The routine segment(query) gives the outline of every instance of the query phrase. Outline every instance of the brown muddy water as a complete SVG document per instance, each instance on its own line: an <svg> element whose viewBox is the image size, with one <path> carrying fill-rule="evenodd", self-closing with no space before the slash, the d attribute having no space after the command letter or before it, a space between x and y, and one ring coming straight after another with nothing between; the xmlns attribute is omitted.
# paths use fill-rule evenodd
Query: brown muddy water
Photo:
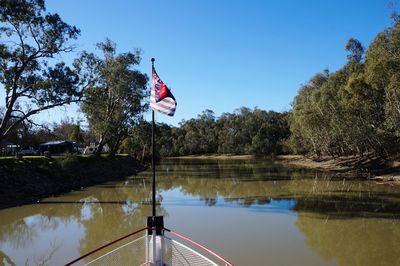
<svg viewBox="0 0 400 266"><path fill-rule="evenodd" d="M165 226L183 233L226 257L236 265L400 265L400 187L366 181L339 180L326 174L284 166L261 160L174 160L163 160L157 168L157 197L158 201L157 212L165 216ZM151 172L144 172L123 181L106 183L44 200L36 204L0 210L0 265L62 265L105 243L143 227L147 216L151 215Z"/></svg>

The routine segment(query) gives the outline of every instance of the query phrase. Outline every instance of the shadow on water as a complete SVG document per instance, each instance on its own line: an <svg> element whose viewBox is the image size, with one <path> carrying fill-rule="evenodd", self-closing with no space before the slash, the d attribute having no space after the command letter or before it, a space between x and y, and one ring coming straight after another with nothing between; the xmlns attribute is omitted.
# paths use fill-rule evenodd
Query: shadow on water
<svg viewBox="0 0 400 266"><path fill-rule="evenodd" d="M326 261L336 262L339 265L400 265L400 258L398 255L398 243L400 243L400 220L396 219L378 219L368 218L338 219L336 214L333 218L331 215L319 214L309 215L311 214L303 213L298 216L296 224L299 229L304 236L306 245Z"/></svg>
<svg viewBox="0 0 400 266"><path fill-rule="evenodd" d="M392 186L380 185L372 182L351 180L338 180L326 174L294 168L286 168L268 161L222 160L167 160L157 167L157 213L169 217L167 210L170 206L208 206L212 208L238 208L247 209L254 213L289 213L296 217L296 225L305 238L306 244L326 260L337 260L340 265L373 265L380 256L379 252L388 257L387 252L397 252L394 248L400 241L400 188ZM144 172L123 182L106 183L45 200L37 204L2 210L0 222L0 259L4 261L11 258L17 266L26 262L16 260L19 249L23 253L35 246L44 235L53 235L59 232L62 236L61 241L66 241L65 228L72 228L74 243L69 245L76 246L81 255L104 243L131 232L145 224L145 218L151 214L151 172ZM49 264L66 263L57 251L53 259L49 259ZM52 246L57 247L59 243L40 242L51 250ZM391 266L395 259L393 255L389 258L381 258ZM373 260L367 252L375 247ZM384 247L386 241L394 242L388 248ZM360 248L349 247L349 242ZM38 262L30 257L30 262ZM372 263L364 263L367 258ZM50 254L43 254L44 259ZM383 247L376 248L377 244Z"/></svg>
<svg viewBox="0 0 400 266"><path fill-rule="evenodd" d="M372 197L367 198L363 198L347 196L319 196L300 198L296 200L296 204L293 210L304 212L315 212L321 214L325 214L337 218L349 218L360 217L383 218L400 219L400 206L399 202L380 198L373 194Z"/></svg>
<svg viewBox="0 0 400 266"><path fill-rule="evenodd" d="M397 187L380 185L373 182L341 179L339 180L325 173L293 168L286 168L268 161L224 160L171 160L163 163L158 169L159 176L157 186L162 191L177 189L188 197L196 197L207 206L225 206L251 208L257 207L259 211L261 206L270 204L270 200L291 200L292 204L281 206L285 208L297 212L313 212L323 214L328 214L343 218L352 217L360 217L399 218L400 210L400 191ZM271 208L264 208L268 212Z"/></svg>
<svg viewBox="0 0 400 266"><path fill-rule="evenodd" d="M122 205L138 204L145 205L152 205L152 202L136 201L89 201L85 202L67 201L55 201L51 200L53 201L45 201L37 203L39 205L44 205L63 204L72 204L77 205L82 204L80 205L95 204L101 204ZM161 205L160 201L155 204L157 205Z"/></svg>

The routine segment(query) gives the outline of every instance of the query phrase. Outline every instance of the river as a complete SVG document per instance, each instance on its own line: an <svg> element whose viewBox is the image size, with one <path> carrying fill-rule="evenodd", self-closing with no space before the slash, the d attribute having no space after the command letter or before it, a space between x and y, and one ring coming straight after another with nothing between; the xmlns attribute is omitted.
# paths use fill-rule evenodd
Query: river
<svg viewBox="0 0 400 266"><path fill-rule="evenodd" d="M328 174L279 165L267 160L183 160L172 159L162 161L157 168L157 213L165 216L165 226L178 231L213 249L237 265L400 265L400 187L375 182L338 179ZM147 171L122 181L106 183L55 197L45 199L35 204L0 210L0 265L61 265L101 245L144 226L146 218L151 214L151 172Z"/></svg>

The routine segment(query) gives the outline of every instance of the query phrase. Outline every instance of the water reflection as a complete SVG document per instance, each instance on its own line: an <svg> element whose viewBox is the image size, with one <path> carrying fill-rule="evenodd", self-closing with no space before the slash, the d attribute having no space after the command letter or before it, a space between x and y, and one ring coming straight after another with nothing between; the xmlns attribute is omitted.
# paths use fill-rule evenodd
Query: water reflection
<svg viewBox="0 0 400 266"><path fill-rule="evenodd" d="M372 182L337 179L329 175L311 171L306 172L300 169L283 168L279 165L264 161L187 161L173 160L167 162L159 167L158 187L162 192L178 188L181 192L189 197L195 197L208 206L219 206L229 203L235 203L239 206L249 208L261 205L269 204L271 200L291 200L291 204L286 207L297 211L304 211L320 213L326 213L337 216L348 217L377 217L400 218L400 191L398 187L380 185ZM211 169L220 178L214 178L210 173Z"/></svg>
<svg viewBox="0 0 400 266"><path fill-rule="evenodd" d="M396 187L352 180L337 179L325 174L293 168L286 168L268 161L248 160L229 161L217 160L167 160L158 167L157 200L157 213L165 216L170 223L184 229L186 224L191 223L188 231L198 240L208 242L239 265L260 264L267 257L276 264L319 265L323 264L358 265L374 265L382 255L384 264L391 265L399 264L397 246L400 241L400 189ZM147 216L151 215L151 172L145 172L122 182L111 182L46 200L38 204L0 210L0 261L18 265L57 264L64 263L105 243L142 227ZM290 246L291 254L282 254L276 250L282 242ZM255 231L244 226L251 224L263 229ZM209 219L215 224L210 231ZM229 216L229 230L225 223Z"/></svg>
<svg viewBox="0 0 400 266"><path fill-rule="evenodd" d="M0 248L3 258L12 260L18 265L57 265L68 261L92 250L100 245L127 234L139 228L144 226L146 217L151 214L151 209L147 202L151 195L143 182L135 182L135 189L130 185L128 190L125 186L129 183L114 184L108 187L102 186L94 187L55 198L51 198L39 204L8 209L1 211L0 230ZM157 206L157 212L161 215L168 217L168 214L162 206ZM62 252L58 251L59 246L63 246Z"/></svg>
<svg viewBox="0 0 400 266"><path fill-rule="evenodd" d="M316 252L327 261L335 261L340 265L400 265L400 260L398 246L400 242L400 225L399 220L367 218L346 219L346 220L333 218L327 215L318 215L300 214L297 221L297 226L307 239L305 241L310 248Z"/></svg>

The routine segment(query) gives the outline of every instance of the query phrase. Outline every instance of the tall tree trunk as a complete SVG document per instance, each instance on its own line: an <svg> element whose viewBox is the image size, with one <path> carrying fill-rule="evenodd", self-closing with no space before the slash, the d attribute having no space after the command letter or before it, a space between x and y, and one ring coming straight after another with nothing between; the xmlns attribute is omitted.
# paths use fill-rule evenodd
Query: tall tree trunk
<svg viewBox="0 0 400 266"><path fill-rule="evenodd" d="M100 138L99 143L96 148L96 149L94 153L95 156L100 156L104 146L105 144L104 142L104 138L103 134Z"/></svg>
<svg viewBox="0 0 400 266"><path fill-rule="evenodd" d="M110 149L109 154L111 156L115 156L116 153L119 147L120 143L119 139L118 141L115 142Z"/></svg>

